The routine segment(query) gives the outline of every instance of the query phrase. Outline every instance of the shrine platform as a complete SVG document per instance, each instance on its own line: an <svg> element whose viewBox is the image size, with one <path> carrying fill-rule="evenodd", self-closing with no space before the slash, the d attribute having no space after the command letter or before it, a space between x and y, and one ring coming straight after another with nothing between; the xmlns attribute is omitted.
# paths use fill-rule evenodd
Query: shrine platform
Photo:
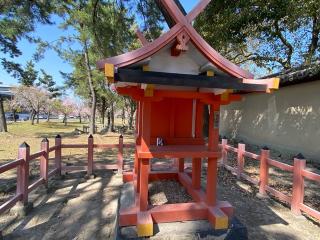
<svg viewBox="0 0 320 240"><path fill-rule="evenodd" d="M226 229L218 230L213 229L210 221L201 219L188 221L184 221L182 220L175 222L161 222L161 218L157 213L157 209L168 209L186 206L192 209L193 205L195 210L201 212L203 218L206 218L205 205L202 209L199 205L192 203L187 203L181 204L177 204L166 204L159 206L150 207L154 223L153 230L155 235L150 238L161 239L226 239L230 240L237 239L244 240L248 239L246 227L236 218L234 216L230 221L230 228ZM117 239L139 239L137 234L138 232L136 226L121 226L121 219L120 212L135 204L136 199L135 198L134 187L133 182L127 182L122 188L120 202L119 219L117 233ZM181 219L181 215L178 216Z"/></svg>

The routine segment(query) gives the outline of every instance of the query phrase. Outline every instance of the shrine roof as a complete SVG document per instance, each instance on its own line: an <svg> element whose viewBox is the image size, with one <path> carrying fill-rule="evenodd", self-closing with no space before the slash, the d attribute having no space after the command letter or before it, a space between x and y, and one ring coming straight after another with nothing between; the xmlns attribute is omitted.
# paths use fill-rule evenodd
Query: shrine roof
<svg viewBox="0 0 320 240"><path fill-rule="evenodd" d="M191 43L206 60L206 63L202 66L211 64L215 68L231 76L241 78L253 78L253 74L239 67L222 56L207 43L192 26L192 22L195 18L205 7L210 1L206 0L202 1L191 11L187 15L179 1L163 0L158 0L158 2L160 9L164 14L169 26L172 26L168 32L164 33L157 39L152 42L145 42L145 46L130 52L98 61L97 66L99 69L103 69L106 64L112 64L116 68L130 67L132 65L140 63L156 55L159 51L167 46L175 44L177 48L182 48ZM189 51L185 49L183 48L181 52ZM181 56L177 56L178 59Z"/></svg>

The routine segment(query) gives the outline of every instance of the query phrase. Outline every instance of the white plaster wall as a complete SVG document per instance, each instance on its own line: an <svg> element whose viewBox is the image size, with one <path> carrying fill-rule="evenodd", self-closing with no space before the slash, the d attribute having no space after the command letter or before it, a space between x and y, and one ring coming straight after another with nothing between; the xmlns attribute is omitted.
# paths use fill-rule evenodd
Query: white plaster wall
<svg viewBox="0 0 320 240"><path fill-rule="evenodd" d="M282 88L272 94L248 94L243 96L245 96L243 101L231 104L227 106L222 106L220 118L220 135L242 139L247 142L259 145L266 145L272 148L289 151L293 153L300 152L310 159L315 160L320 162L320 81L296 85Z"/></svg>

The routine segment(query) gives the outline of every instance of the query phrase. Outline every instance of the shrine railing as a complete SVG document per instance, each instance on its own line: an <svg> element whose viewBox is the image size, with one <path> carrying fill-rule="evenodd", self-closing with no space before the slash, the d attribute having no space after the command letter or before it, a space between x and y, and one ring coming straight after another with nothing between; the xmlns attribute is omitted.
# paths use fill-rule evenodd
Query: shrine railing
<svg viewBox="0 0 320 240"><path fill-rule="evenodd" d="M222 155L222 165L228 170L237 176L238 179L244 179L259 187L259 194L266 197L268 193L282 201L290 205L292 212L297 215L300 215L302 211L315 218L320 220L320 212L313 208L304 204L304 180L306 179L320 183L320 175L305 169L306 165L306 161L302 155L298 154L293 161L293 166L270 158L270 150L266 147L261 150L260 154L255 154L245 150L245 144L239 143L237 148L228 145L227 139L222 139L221 147ZM269 185L269 166L274 167L293 174L292 183L292 196L277 190ZM257 179L251 177L244 172L245 157L258 161L259 161L259 178ZM231 166L227 164L229 152L233 152L237 155L236 160L236 166Z"/></svg>
<svg viewBox="0 0 320 240"><path fill-rule="evenodd" d="M26 143L20 144L18 152L18 159L2 165L0 167L0 174L2 174L13 169L17 169L17 175L16 192L14 196L9 199L0 206L0 214L12 208L16 203L20 202L24 205L28 204L28 194L44 183L47 187L49 178L55 175L60 175L72 171L77 171L82 170L86 171L88 176L93 174L94 169L108 169L117 170L120 174L125 167L123 157L123 152L124 148L134 148L136 144L124 144L122 135L119 138L119 144L95 144L92 135L88 136L88 144L62 144L62 138L58 135L55 139L55 145L50 147L48 139L43 139L41 143L41 150L33 154L30 154L30 146ZM69 166L66 164L62 164L62 150L67 148L73 148L71 149L82 148L87 149L87 162L86 166ZM118 151L116 164L99 164L94 162L94 149L117 149ZM29 168L31 162L39 160L40 176L41 177L29 184L30 174ZM52 170L49 170L49 161L51 161L49 154L54 151L54 166Z"/></svg>

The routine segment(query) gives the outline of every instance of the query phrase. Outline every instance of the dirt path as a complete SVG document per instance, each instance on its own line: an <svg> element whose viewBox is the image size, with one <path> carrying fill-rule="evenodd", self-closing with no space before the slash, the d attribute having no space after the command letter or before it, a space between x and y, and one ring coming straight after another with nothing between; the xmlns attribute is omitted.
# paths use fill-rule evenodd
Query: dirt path
<svg viewBox="0 0 320 240"><path fill-rule="evenodd" d="M219 199L228 200L235 208L235 216L247 227L248 231L249 239L256 240L320 240L320 225L311 221L302 216L298 217L292 214L289 208L271 199L261 200L256 197L257 187L246 184L242 181L237 181L236 177L229 172L220 168L219 171L219 180L218 195Z"/></svg>
<svg viewBox="0 0 320 240"><path fill-rule="evenodd" d="M119 195L122 183L121 177L110 172L99 172L95 179L84 180L84 174L68 175L66 179L51 181L50 188L52 191L46 195L46 189L40 188L31 195L31 199L34 203L34 208L30 214L23 219L19 220L12 214L3 215L0 219L0 226L3 231L4 239L26 239L30 240L47 239L112 239L114 232L115 221ZM236 216L248 229L249 239L256 240L316 240L320 239L320 227L304 217L297 217L292 214L288 208L272 200L261 200L256 197L256 188L238 181L233 175L223 169L219 169L219 181L218 194L220 200L228 200L236 209Z"/></svg>
<svg viewBox="0 0 320 240"><path fill-rule="evenodd" d="M38 190L30 197L34 202L34 208L28 216L20 220L15 219L15 215L8 215L1 218L0 223L2 226L6 226L3 231L4 239L26 239L30 240L47 239L91 239L111 239L114 233L114 227L118 202L119 192L122 182L121 176L117 176L110 171L101 173L94 179L84 180L83 176L69 175L64 181L58 180L52 182L51 186L54 190L47 194L44 188Z"/></svg>

